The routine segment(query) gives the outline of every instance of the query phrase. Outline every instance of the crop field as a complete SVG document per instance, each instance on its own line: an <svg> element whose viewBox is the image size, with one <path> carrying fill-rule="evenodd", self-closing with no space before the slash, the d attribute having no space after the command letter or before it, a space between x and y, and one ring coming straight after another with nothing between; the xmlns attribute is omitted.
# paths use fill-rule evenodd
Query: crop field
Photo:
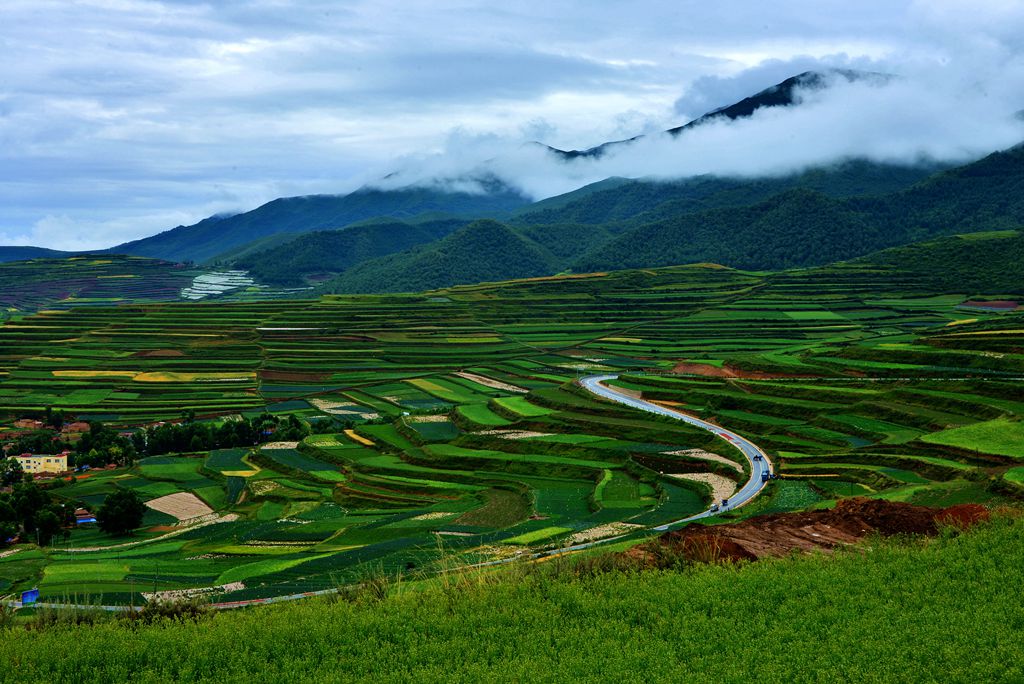
<svg viewBox="0 0 1024 684"><path fill-rule="evenodd" d="M1024 321L1019 313L971 310L968 322L960 303L985 293L934 293L896 272L849 265L766 275L700 266L456 287L423 295L328 296L321 299L128 304L51 309L10 320L0 328L0 410L7 428L50 407L123 430L181 419L183 410L214 426L267 411L317 429L302 441L150 456L129 467L92 471L52 491L61 501L94 509L113 491L129 487L155 505L133 538L108 537L86 524L53 547L25 549L0 559L0 593L39 585L45 597L101 595L105 603L142 602L144 593L212 587L217 600L241 600L320 590L361 577L370 567L395 572L432 572L442 557L480 563L531 548L557 547L575 535L625 522L637 532L703 510L710 502L710 486L675 476L694 473L706 481L741 483L747 471L740 454L702 430L595 399L572 382L583 373L619 373L614 385L724 425L764 447L780 475L756 501L728 517L827 505L844 496L862 495L912 501L995 501L1023 495L1020 379L1024 374ZM182 521L178 518L203 506L214 512Z"/></svg>

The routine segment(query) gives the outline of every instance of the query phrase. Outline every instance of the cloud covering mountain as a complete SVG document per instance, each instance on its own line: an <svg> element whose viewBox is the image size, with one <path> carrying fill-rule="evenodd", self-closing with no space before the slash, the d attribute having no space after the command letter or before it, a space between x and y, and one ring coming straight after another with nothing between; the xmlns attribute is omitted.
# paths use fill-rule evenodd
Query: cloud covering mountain
<svg viewBox="0 0 1024 684"><path fill-rule="evenodd" d="M539 197L606 175L675 175L704 172L760 173L866 150L871 157L963 159L1016 141L1011 112L1021 109L1024 5L998 0L955 2L950 0L782 1L776 3L643 0L633 3L545 2L526 0L511 7L475 0L235 1L212 3L147 0L6 0L0 7L4 36L0 43L0 242L71 248L106 246L224 211L245 210L278 196L347 191L399 169L398 177L425 182L436 171L451 179L485 166ZM884 93L843 86L785 116L777 112L661 146L655 138L595 165L557 166L526 141L539 140L566 150L663 130L804 70L833 66L899 73L906 78Z"/></svg>

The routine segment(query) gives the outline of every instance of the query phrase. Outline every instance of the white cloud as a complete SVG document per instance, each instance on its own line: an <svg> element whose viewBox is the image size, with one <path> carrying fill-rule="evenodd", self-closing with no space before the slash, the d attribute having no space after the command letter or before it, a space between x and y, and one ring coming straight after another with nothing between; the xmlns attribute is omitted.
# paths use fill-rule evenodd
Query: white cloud
<svg viewBox="0 0 1024 684"><path fill-rule="evenodd" d="M1000 117L1019 91L1019 57L1024 48L1024 8L1010 0L955 2L944 0L839 0L709 3L699 0L642 0L626 3L524 1L503 7L481 0L226 0L219 2L136 0L4 0L0 10L0 243L31 241L54 247L100 247L193 221L219 210L245 210L283 194L342 192L401 166L406 178L459 174L497 156L489 167L540 196L608 175L671 175L704 171L748 173L757 168L783 168L864 147L874 155L968 157L1005 143L1014 133ZM594 165L557 166L524 141L538 139L567 149L664 129L809 67L823 64L878 67L929 85L892 91L889 104L846 89L790 118L768 115L737 126L663 144L653 139ZM858 117L856 96L873 109ZM792 141L783 128L794 123L801 127Z"/></svg>

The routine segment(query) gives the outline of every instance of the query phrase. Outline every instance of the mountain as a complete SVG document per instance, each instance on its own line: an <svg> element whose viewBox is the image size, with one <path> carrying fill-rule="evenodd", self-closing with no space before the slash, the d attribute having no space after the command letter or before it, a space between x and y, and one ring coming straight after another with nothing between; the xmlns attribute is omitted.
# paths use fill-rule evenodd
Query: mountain
<svg viewBox="0 0 1024 684"><path fill-rule="evenodd" d="M432 243L353 266L323 286L325 292L409 291L464 283L553 274L563 271L586 272L710 262L748 270L775 270L821 265L856 258L878 250L960 233L1012 229L1024 226L1024 147L1016 147L962 167L941 171L905 188L922 170L882 169L866 162L808 171L791 179L692 179L679 184L623 183L577 195L580 199L534 212L522 212L506 225L493 221L472 224ZM845 195L852 189L895 187L893 192L869 195ZM539 222L554 219L578 219L554 223Z"/></svg>
<svg viewBox="0 0 1024 684"><path fill-rule="evenodd" d="M67 257L77 253L30 246L0 246L0 263L41 258L47 258L51 259Z"/></svg>
<svg viewBox="0 0 1024 684"><path fill-rule="evenodd" d="M866 267L891 270L913 281L920 291L941 292L961 292L968 296L1024 295L1024 232L1011 230L963 234L895 247L841 264L838 268L857 268Z"/></svg>
<svg viewBox="0 0 1024 684"><path fill-rule="evenodd" d="M805 188L791 190L754 204L679 215L641 225L600 246L574 264L573 269L586 270L664 265L708 261L745 269L775 269L822 264L856 257L875 250L951 234L1016 228L1024 225L1024 147L1019 146L958 168L940 172L909 188L888 195L836 198Z"/></svg>
<svg viewBox="0 0 1024 684"><path fill-rule="evenodd" d="M747 179L704 177L668 182L613 178L520 208L506 224L518 234L556 259L556 270L567 268L597 247L642 224L676 218L711 208L746 206L795 188L814 189L834 198L860 194L883 194L909 186L933 173L934 168L890 166L863 161L850 161L827 168L813 169L787 177ZM241 254L221 255L217 261L249 270L260 282L287 287L307 284L307 278L340 273L362 261L395 252L444 236L432 225L418 231L406 223L379 219L335 231L318 232L295 237L282 233L239 248ZM449 232L469 221L449 223Z"/></svg>
<svg viewBox="0 0 1024 684"><path fill-rule="evenodd" d="M494 220L484 219L472 223L438 241L403 252L364 262L324 284L319 291L331 293L388 292L412 292L433 289L450 285L520 278L548 274L557 270L558 260L550 252L510 227Z"/></svg>
<svg viewBox="0 0 1024 684"><path fill-rule="evenodd" d="M503 215L529 202L525 197L498 181L487 181L483 193L455 192L425 187L410 187L394 190L363 188L347 195L318 195L276 199L251 211L227 217L211 217L191 226L180 226L153 236L122 244L107 250L112 253L122 253L159 258L174 261L208 261L227 251L258 239L281 233L300 233L343 227L365 219L384 216L398 218L407 218L433 212L474 218Z"/></svg>
<svg viewBox="0 0 1024 684"><path fill-rule="evenodd" d="M830 69L823 71L807 71L792 77L730 105L708 112L688 123L666 130L665 133L676 136L685 131L710 122L724 119L733 120L750 117L757 111L764 108L792 106L799 103L800 92L825 89L838 80L852 81L865 81L882 84L893 78L887 74L844 69ZM571 160L582 157L589 158L599 158L617 147L635 142L645 136L640 135L624 140L607 142L585 150L562 150L545 145L549 151L566 160Z"/></svg>
<svg viewBox="0 0 1024 684"><path fill-rule="evenodd" d="M275 245L265 250L245 255L232 261L235 267L246 269L261 283L290 287L306 285L311 281L340 273L351 267L368 260L408 249L417 245L437 240L466 225L468 220L451 219L412 224L400 222L376 223L354 226L343 230L317 231L300 235L283 245Z"/></svg>
<svg viewBox="0 0 1024 684"><path fill-rule="evenodd" d="M522 224L571 223L595 224L626 221L647 222L676 215L716 208L751 204L794 188L812 189L832 197L888 194L908 187L927 178L943 167L925 164L912 166L884 164L862 160L848 160L831 166L814 167L798 173L774 177L752 178L729 178L708 175L670 181L611 179L592 184L567 194L525 206L516 212L511 220Z"/></svg>

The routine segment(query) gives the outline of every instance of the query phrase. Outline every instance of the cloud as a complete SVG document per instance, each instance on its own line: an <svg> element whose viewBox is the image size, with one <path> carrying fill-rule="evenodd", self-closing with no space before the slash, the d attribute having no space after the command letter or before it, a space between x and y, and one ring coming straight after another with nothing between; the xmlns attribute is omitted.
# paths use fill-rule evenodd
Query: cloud
<svg viewBox="0 0 1024 684"><path fill-rule="evenodd" d="M537 199L572 190L580 185L613 176L671 179L706 174L746 177L783 174L854 158L909 165L927 162L965 163L1024 141L1024 122L1013 114L1024 105L1024 70L1008 63L997 81L980 81L941 70L926 70L883 83L835 78L827 89L804 91L799 106L761 109L748 119L714 121L688 130L676 137L655 133L630 144L617 146L601 158L578 158L568 162L537 146L495 136L473 136L462 130L452 136L442 154L402 160L400 172L387 180L389 187L410 183L437 184L437 179L496 176Z"/></svg>
<svg viewBox="0 0 1024 684"><path fill-rule="evenodd" d="M398 169L398 178L426 183L482 170L499 175L540 197L610 175L666 177L699 172L749 173L809 163L862 146L876 156L967 158L1010 139L1001 108L1020 109L1019 56L1024 48L1024 9L1010 0L907 0L736 2L713 4L696 0L638 0L630 3L524 0L513 5L473 0L234 0L212 3L198 0L3 0L0 11L0 243L31 242L53 247L104 247L222 211L246 210L280 195L347 191ZM862 67L905 74L910 84L888 92L891 105L845 87L798 113L762 116L741 124L668 141L654 137L597 163L560 164L528 141L540 140L569 150L665 129L810 67L824 65Z"/></svg>

